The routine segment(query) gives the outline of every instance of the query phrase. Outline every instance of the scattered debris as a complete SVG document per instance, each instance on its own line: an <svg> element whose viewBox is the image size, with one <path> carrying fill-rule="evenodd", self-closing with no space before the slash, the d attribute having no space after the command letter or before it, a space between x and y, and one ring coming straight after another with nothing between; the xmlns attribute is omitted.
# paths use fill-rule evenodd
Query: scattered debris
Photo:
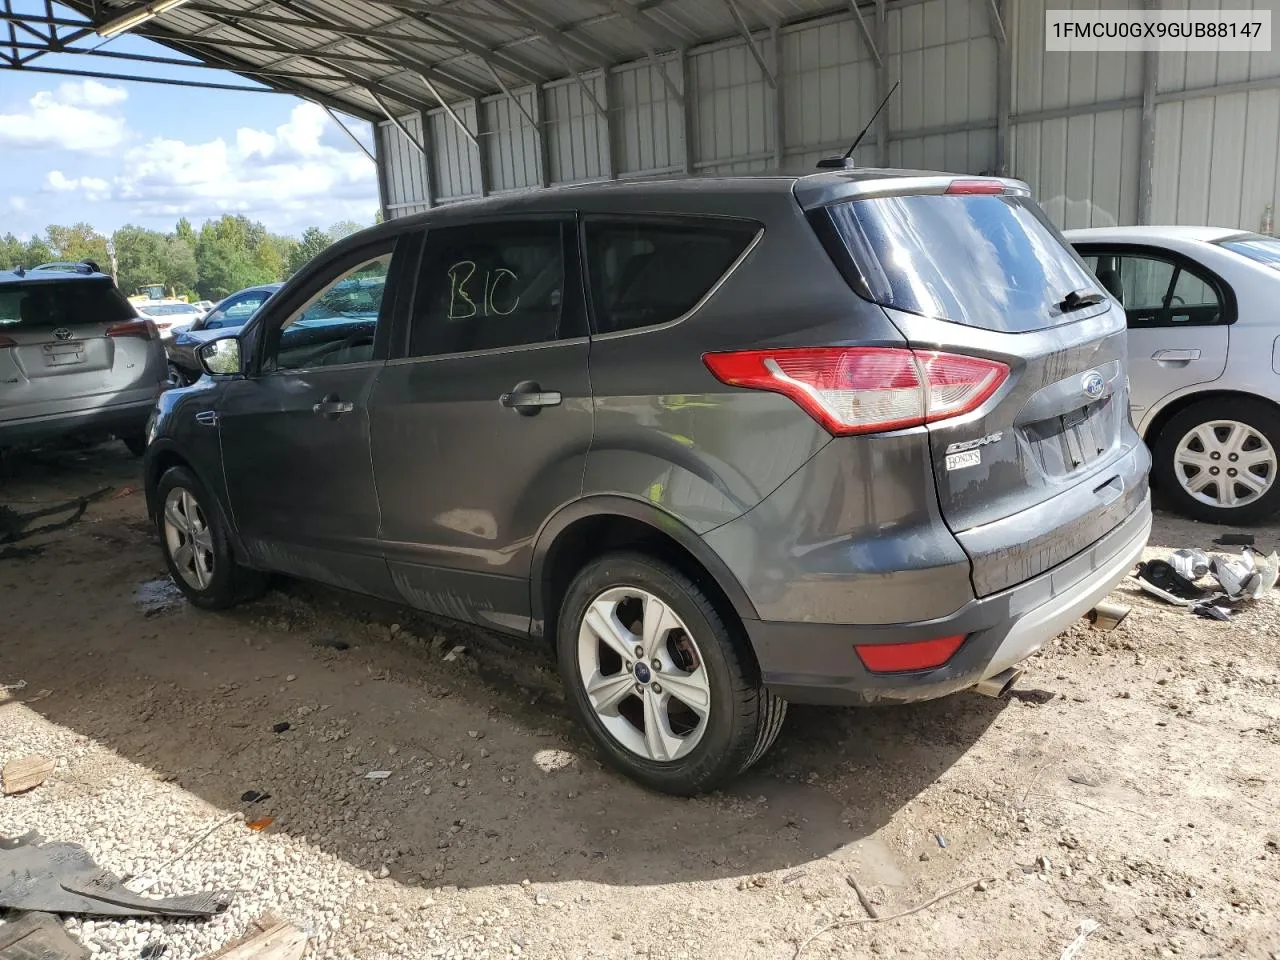
<svg viewBox="0 0 1280 960"><path fill-rule="evenodd" d="M0 684L0 693L6 693L11 691L24 689L27 685L27 681L25 679L21 679L11 684Z"/></svg>
<svg viewBox="0 0 1280 960"><path fill-rule="evenodd" d="M45 912L31 912L0 926L0 960L84 960L89 957L88 951L68 934L57 917Z"/></svg>
<svg viewBox="0 0 1280 960"><path fill-rule="evenodd" d="M456 660L459 654L463 653L465 650L465 645L455 645L442 659L443 662L448 662Z"/></svg>
<svg viewBox="0 0 1280 960"><path fill-rule="evenodd" d="M937 843L940 848L944 849L948 846L946 839L939 833L935 833L934 835Z"/></svg>
<svg viewBox="0 0 1280 960"><path fill-rule="evenodd" d="M1239 533L1226 533L1213 540L1213 543L1220 546L1253 546L1255 543L1255 538L1253 534Z"/></svg>
<svg viewBox="0 0 1280 960"><path fill-rule="evenodd" d="M20 513L5 505L0 505L0 544L13 543L40 534L54 532L69 527L80 520L90 503L101 498L112 491L113 487L107 486L86 495L27 513ZM34 528L29 525L34 521L66 512L71 511L70 515Z"/></svg>
<svg viewBox="0 0 1280 960"><path fill-rule="evenodd" d="M146 892L158 882L162 872L186 856L201 843L220 828L234 821L243 819L243 814L237 812L219 820L198 836L180 852L162 864L154 870L130 879L125 882L126 889L136 893Z"/></svg>
<svg viewBox="0 0 1280 960"><path fill-rule="evenodd" d="M274 724L271 729L274 733L279 734L287 731L291 728L291 724L286 721L282 721Z"/></svg>
<svg viewBox="0 0 1280 960"><path fill-rule="evenodd" d="M1101 786L1101 782L1097 778L1087 774L1079 773L1073 773L1066 776L1069 781L1077 784L1095 788Z"/></svg>
<svg viewBox="0 0 1280 960"><path fill-rule="evenodd" d="M109 499L114 500L123 499L133 495L137 492L137 488L134 486L124 486L117 490Z"/></svg>
<svg viewBox="0 0 1280 960"><path fill-rule="evenodd" d="M1202 550L1184 548L1174 551L1170 558L1169 563L1182 577L1193 582L1207 575L1210 570L1210 558Z"/></svg>
<svg viewBox="0 0 1280 960"><path fill-rule="evenodd" d="M250 829L259 832L265 829L275 822L275 817L267 816L246 822L246 826Z"/></svg>
<svg viewBox="0 0 1280 960"><path fill-rule="evenodd" d="M42 843L39 834L29 834L14 846L0 845L0 907L17 910L41 911L60 914L119 916L207 917L224 911L230 902L230 892L211 892L157 899L143 898L129 891L115 875L101 869L81 845L68 843Z"/></svg>
<svg viewBox="0 0 1280 960"><path fill-rule="evenodd" d="M1193 614L1206 619L1210 619L1220 621L1229 621L1232 611L1226 607L1209 603L1201 603L1192 608Z"/></svg>
<svg viewBox="0 0 1280 960"><path fill-rule="evenodd" d="M370 780L384 780L388 778L392 775L392 771L386 770L375 770L367 772L364 778Z"/></svg>
<svg viewBox="0 0 1280 960"><path fill-rule="evenodd" d="M254 790L248 790L242 794L240 799L244 803L258 803L270 798L270 794L262 791Z"/></svg>
<svg viewBox="0 0 1280 960"><path fill-rule="evenodd" d="M168 944L161 941L151 941L142 947L139 954L140 960L158 960L168 952Z"/></svg>
<svg viewBox="0 0 1280 960"><path fill-rule="evenodd" d="M801 879L806 875L807 871L802 869L798 870L795 870L783 877L781 882L788 885Z"/></svg>
<svg viewBox="0 0 1280 960"><path fill-rule="evenodd" d="M951 888L930 899L910 908L885 916L869 917L835 921L824 926L804 940L798 943L791 959L796 960L813 941L835 929L871 923L888 922L911 915L926 909L948 898L966 890L977 889L977 885L985 879L988 884L994 882L994 878L976 878Z"/></svg>
<svg viewBox="0 0 1280 960"><path fill-rule="evenodd" d="M4 795L8 796L25 792L41 785L55 770L56 760L35 756L8 761L0 771L0 781Z"/></svg>
<svg viewBox="0 0 1280 960"><path fill-rule="evenodd" d="M1059 695L1052 690L1013 687L1005 695L1010 699L1041 706L1053 700Z"/></svg>
<svg viewBox="0 0 1280 960"><path fill-rule="evenodd" d="M875 919L879 917L879 912L858 882L855 876L851 874L846 877L847 883L853 888L861 905L871 919Z"/></svg>
<svg viewBox="0 0 1280 960"><path fill-rule="evenodd" d="M1172 604L1189 607L1206 598L1207 592L1182 575L1167 561L1154 559L1138 564L1135 580L1143 590Z"/></svg>
<svg viewBox="0 0 1280 960"><path fill-rule="evenodd" d="M1087 917L1077 927L1077 936L1063 949L1058 960L1072 960L1080 954L1088 937L1100 927L1099 923Z"/></svg>
<svg viewBox="0 0 1280 960"><path fill-rule="evenodd" d="M1210 569L1229 599L1236 600L1248 596L1257 596L1260 592L1261 578L1257 571L1252 553L1246 548L1238 558L1214 557L1210 564Z"/></svg>
<svg viewBox="0 0 1280 960"><path fill-rule="evenodd" d="M299 960L304 954L308 940L307 934L272 912L268 912L254 922L245 936L213 954L206 956L203 960Z"/></svg>

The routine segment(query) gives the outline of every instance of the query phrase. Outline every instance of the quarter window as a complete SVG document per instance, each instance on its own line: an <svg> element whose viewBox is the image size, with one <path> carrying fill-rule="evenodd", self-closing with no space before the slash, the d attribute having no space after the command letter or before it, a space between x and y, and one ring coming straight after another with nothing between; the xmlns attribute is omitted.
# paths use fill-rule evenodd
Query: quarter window
<svg viewBox="0 0 1280 960"><path fill-rule="evenodd" d="M755 224L741 222L620 220L589 220L585 229L586 255L596 333L611 333L671 322L687 313L709 293L751 242L759 229Z"/></svg>
<svg viewBox="0 0 1280 960"><path fill-rule="evenodd" d="M423 254L410 333L409 355L423 357L534 344L574 334L562 325L565 294L565 263L561 223L534 221L478 224L429 230Z"/></svg>
<svg viewBox="0 0 1280 960"><path fill-rule="evenodd" d="M1089 251L1085 261L1094 269L1099 281L1124 305L1130 328L1216 324L1224 321L1223 303L1217 286L1192 266L1181 261L1147 254L1098 251Z"/></svg>

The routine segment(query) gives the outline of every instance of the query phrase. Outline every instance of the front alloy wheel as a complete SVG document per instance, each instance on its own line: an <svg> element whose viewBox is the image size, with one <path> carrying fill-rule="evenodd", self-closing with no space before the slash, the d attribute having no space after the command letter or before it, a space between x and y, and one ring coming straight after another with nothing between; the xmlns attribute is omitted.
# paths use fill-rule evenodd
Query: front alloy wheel
<svg viewBox="0 0 1280 960"><path fill-rule="evenodd" d="M656 595L640 588L617 587L604 591L589 605L578 636L578 670L587 697L602 726L623 748L654 762L675 761L687 755L701 741L712 704L710 685L696 641L680 617Z"/></svg>
<svg viewBox="0 0 1280 960"><path fill-rule="evenodd" d="M166 495L163 511L163 525L166 548L181 579L191 588L198 591L204 591L213 580L215 569L215 554L212 531L205 514L198 501L191 491L176 485Z"/></svg>

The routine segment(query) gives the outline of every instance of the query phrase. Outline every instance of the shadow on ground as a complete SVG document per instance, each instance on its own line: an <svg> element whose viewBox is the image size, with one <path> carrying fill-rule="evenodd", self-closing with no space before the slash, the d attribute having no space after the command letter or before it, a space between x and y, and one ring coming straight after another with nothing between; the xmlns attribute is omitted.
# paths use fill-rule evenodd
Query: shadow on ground
<svg viewBox="0 0 1280 960"><path fill-rule="evenodd" d="M271 830L285 830L367 870L388 866L392 876L409 884L472 886L563 879L639 885L753 875L836 855L873 834L966 752L1001 712L1001 703L969 694L909 707L856 710L793 708L775 750L748 775L721 794L686 801L652 794L600 766L586 737L568 716L552 664L546 652L324 588L288 582L253 604L225 613L199 612L173 596L138 493L94 503L80 522L39 539L40 554L0 561L0 600L8 621L0 641L0 682L26 678L30 690L51 689L32 709L109 747L222 808L276 818ZM139 488L139 465L110 446L10 464L0 500L16 509L110 485ZM271 794L263 803L242 803L248 789ZM364 778L371 770L391 771L384 781ZM467 649L451 661L442 659L457 644Z"/></svg>

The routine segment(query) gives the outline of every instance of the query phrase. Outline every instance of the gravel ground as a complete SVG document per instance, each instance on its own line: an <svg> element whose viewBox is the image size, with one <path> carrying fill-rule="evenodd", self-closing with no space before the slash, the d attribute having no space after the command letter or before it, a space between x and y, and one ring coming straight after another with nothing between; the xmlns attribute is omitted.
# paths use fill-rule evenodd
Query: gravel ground
<svg viewBox="0 0 1280 960"><path fill-rule="evenodd" d="M232 908L214 920L155 923L67 920L68 929L98 957L130 960L155 941L175 960L207 956L272 908L309 932L311 957L488 957L772 960L850 957L1056 958L1086 918L1099 922L1079 957L1280 957L1280 601L1267 598L1227 625L1194 619L1121 586L1115 597L1135 612L1112 634L1077 625L1032 661L1018 698L1003 703L966 694L912 707L871 710L793 709L777 748L732 790L692 801L653 796L603 768L566 713L550 659L500 639L317 587L285 582L259 602L224 614L199 613L174 596L136 494L95 502L77 524L30 541L35 550L0 560L0 683L27 680L17 698L48 688L43 700L0 704L0 762L34 753L59 758L49 782L25 795L0 799L0 836L35 829L50 839L82 843L102 866L123 875L151 871L229 815L276 818L264 832L227 822L163 874L157 894L235 889ZM21 510L107 485L137 488L137 464L111 446L22 458L0 482L0 502ZM960 886L957 894L900 921L840 928L805 943L830 921L866 917L846 878L854 875L881 913L893 913ZM1154 539L1159 548L1209 544L1216 530L1161 515ZM1258 531L1261 546L1280 544L1276 528ZM250 788L271 793L262 803L240 802Z"/></svg>

